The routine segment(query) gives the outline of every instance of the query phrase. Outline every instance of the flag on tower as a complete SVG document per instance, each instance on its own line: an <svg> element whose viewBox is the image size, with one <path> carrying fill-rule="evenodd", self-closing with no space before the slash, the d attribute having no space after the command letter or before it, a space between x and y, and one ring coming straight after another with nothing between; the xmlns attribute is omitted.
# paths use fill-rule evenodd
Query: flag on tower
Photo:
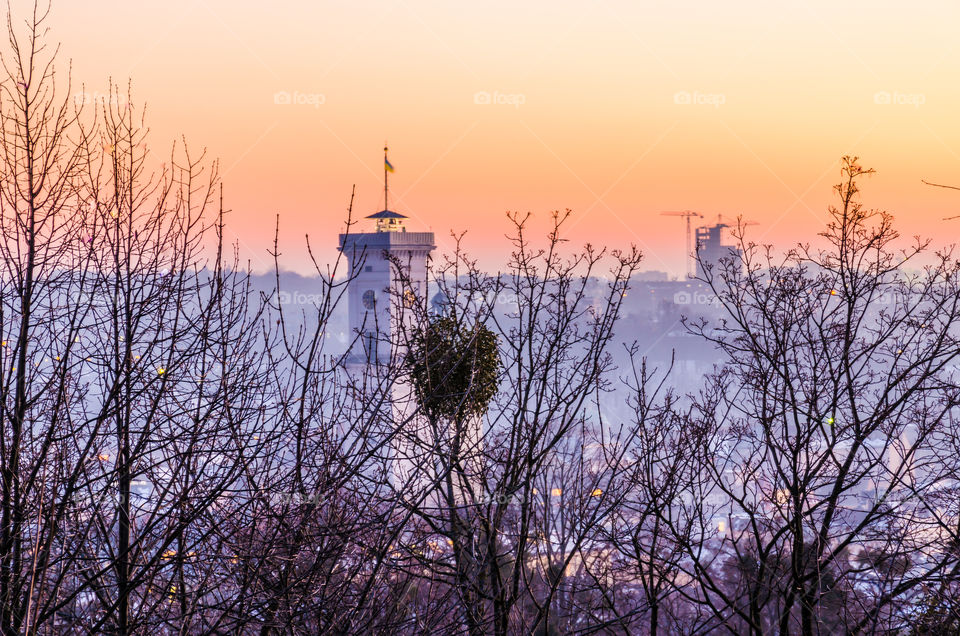
<svg viewBox="0 0 960 636"><path fill-rule="evenodd" d="M389 161L385 155L384 160L384 166L386 171L393 173L395 170L393 166Z"/></svg>

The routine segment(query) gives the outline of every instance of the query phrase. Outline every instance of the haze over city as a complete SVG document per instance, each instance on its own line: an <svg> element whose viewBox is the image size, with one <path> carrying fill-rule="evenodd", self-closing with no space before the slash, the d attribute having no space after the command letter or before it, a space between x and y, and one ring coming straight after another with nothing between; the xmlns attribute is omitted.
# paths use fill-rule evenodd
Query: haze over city
<svg viewBox="0 0 960 636"><path fill-rule="evenodd" d="M960 636L960 253L953 246L960 223L960 98L956 3L730 3L342 1L298 2L11 0L0 48L0 634L20 634L331 634L488 636L833 635Z"/></svg>
<svg viewBox="0 0 960 636"><path fill-rule="evenodd" d="M49 26L88 94L103 92L109 76L123 85L132 79L134 100L146 103L157 166L179 135L221 160L227 206L233 210L228 227L255 268L266 271L274 217L280 214L285 268L309 272L302 236L307 231L321 260L332 259L352 185L357 184L357 213L382 210L381 147L388 140L396 173L392 178L395 208L411 217L411 225L436 232L441 250L450 247L447 232L469 230L467 246L485 267L495 267L503 255L504 211L532 211L545 227L550 210L572 208L571 239L621 247L635 242L646 254L645 268L682 275L684 250L681 221L658 216L658 211L688 209L757 221L750 237L783 246L812 238L825 221L842 154L855 154L878 172L866 186L868 204L891 211L903 235L924 234L946 244L956 233L956 224L941 220L958 212L956 193L923 185L920 181L960 184L960 85L955 33L960 7L955 2L808 2L783 5L764 2L491 2L471 4L407 0L399 2L278 2L182 0L152 4L92 0L58 6ZM292 104L275 103L275 94L289 92Z"/></svg>

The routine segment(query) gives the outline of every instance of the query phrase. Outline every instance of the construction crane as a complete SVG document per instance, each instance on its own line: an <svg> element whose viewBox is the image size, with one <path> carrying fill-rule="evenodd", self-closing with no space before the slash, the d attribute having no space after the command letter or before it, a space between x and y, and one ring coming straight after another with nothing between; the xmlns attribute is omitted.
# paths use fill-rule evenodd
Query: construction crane
<svg viewBox="0 0 960 636"><path fill-rule="evenodd" d="M725 228L734 227L729 223L724 222L722 214L717 214L717 223L712 227L721 227ZM759 225L759 223L754 221L747 221L739 220L735 225L742 227L755 225Z"/></svg>
<svg viewBox="0 0 960 636"><path fill-rule="evenodd" d="M695 275L693 271L694 261L692 238L691 218L695 217L700 218L705 218L698 212L687 210L682 211L667 211L661 212L661 215L667 216L684 217L686 220L686 257L688 260L688 278L693 278Z"/></svg>
<svg viewBox="0 0 960 636"><path fill-rule="evenodd" d="M736 222L726 222L722 214L717 214L717 220L715 224L702 226L696 229L696 241L697 245L696 249L700 249L701 236L705 237L709 236L711 232L716 232L716 237L719 242L721 236L720 231L726 228L736 227L741 228L748 226L759 225L754 221L746 221L739 217Z"/></svg>

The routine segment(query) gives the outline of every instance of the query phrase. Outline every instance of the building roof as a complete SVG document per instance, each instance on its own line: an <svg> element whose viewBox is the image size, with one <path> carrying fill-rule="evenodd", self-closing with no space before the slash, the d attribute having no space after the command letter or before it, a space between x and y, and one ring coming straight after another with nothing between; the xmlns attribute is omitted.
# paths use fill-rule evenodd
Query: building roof
<svg viewBox="0 0 960 636"><path fill-rule="evenodd" d="M400 219L407 218L406 216L393 211L387 210L382 210L382 211L372 214L365 218L372 219Z"/></svg>

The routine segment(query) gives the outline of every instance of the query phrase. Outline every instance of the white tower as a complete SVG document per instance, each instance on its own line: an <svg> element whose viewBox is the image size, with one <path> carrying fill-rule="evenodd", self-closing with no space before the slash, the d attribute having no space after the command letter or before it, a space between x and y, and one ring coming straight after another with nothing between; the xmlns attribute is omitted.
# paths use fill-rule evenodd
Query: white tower
<svg viewBox="0 0 960 636"><path fill-rule="evenodd" d="M354 338L359 334L362 351L353 350L353 357L362 356L366 361L385 360L389 358L391 343L398 343L399 327L398 321L404 312L397 305L403 295L392 258L403 267L417 297L422 298L426 291L428 258L435 246L433 232L407 232L404 223L406 216L386 209L366 217L376 221L376 229L372 232L340 234L338 247L348 260L348 274L351 279L348 290L348 315L349 337Z"/></svg>
<svg viewBox="0 0 960 636"><path fill-rule="evenodd" d="M410 326L412 313L407 305L409 292L422 301L427 296L427 268L430 255L436 246L433 232L408 232L405 224L407 216L388 209L387 173L393 170L385 154L384 209L366 217L374 222L371 231L339 235L339 249L347 259L350 282L348 286L348 313L349 337L355 342L347 360L361 368L361 373L378 374L376 363L388 362L392 356L403 356L403 329ZM409 381L402 376L395 379L391 389L393 422L400 430L393 434L388 448L392 481L399 487L403 484L418 484L421 442L425 437L423 418L416 416L416 405ZM398 265L402 270L402 276L398 275Z"/></svg>
<svg viewBox="0 0 960 636"><path fill-rule="evenodd" d="M386 361L391 353L391 343L398 342L400 320L404 313L403 308L397 306L403 297L395 267L388 256L401 265L418 298L423 298L427 291L427 264L431 253L436 247L433 232L408 232L405 224L406 216L388 209L387 172L393 170L386 157L385 149L384 192L385 209L367 217L375 222L374 231L339 235L339 250L346 256L351 280L348 290L349 338L360 336L361 351L356 345L352 354L353 360Z"/></svg>

